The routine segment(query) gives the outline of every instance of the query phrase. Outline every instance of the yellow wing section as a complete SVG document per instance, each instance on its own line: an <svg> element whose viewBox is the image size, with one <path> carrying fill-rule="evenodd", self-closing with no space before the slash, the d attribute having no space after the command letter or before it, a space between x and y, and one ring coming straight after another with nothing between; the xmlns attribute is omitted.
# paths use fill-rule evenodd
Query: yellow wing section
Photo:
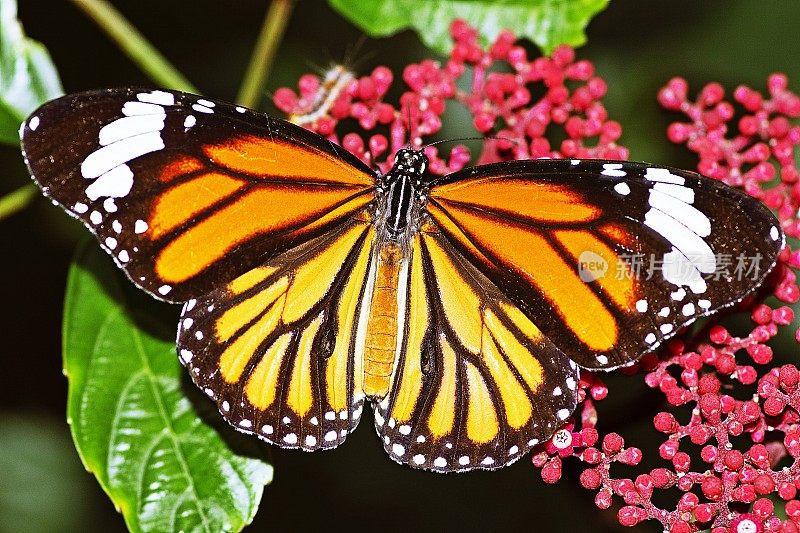
<svg viewBox="0 0 800 533"><path fill-rule="evenodd" d="M369 270L374 232L366 216L360 215L333 230L250 271L204 297L187 302L184 306L178 334L178 348L181 361L190 369L193 380L215 401L226 420L238 429L285 448L301 448L308 451L338 446L358 423L364 399L361 387L361 357L356 337L360 310Z"/></svg>
<svg viewBox="0 0 800 533"><path fill-rule="evenodd" d="M407 283L406 316L406 335L389 394L375 408L376 425L386 450L394 460L414 467L444 472L500 468L516 460L541 440L548 438L575 409L578 373L576 365L554 346L522 312L458 252L432 224L426 224L413 243Z"/></svg>

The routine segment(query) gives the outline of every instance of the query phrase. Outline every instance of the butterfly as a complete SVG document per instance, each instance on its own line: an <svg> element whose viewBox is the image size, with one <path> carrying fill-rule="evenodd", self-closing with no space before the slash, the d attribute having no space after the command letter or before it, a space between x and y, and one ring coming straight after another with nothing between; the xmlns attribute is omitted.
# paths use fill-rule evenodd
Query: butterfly
<svg viewBox="0 0 800 533"><path fill-rule="evenodd" d="M765 279L785 241L779 223L764 205L725 185L690 172L640 163L593 160L526 160L482 165L439 177L429 175L423 150L400 149L389 172L382 175L331 141L295 125L248 109L173 91L120 88L69 95L45 104L21 125L21 142L27 166L43 193L85 224L133 283L156 298L183 305L177 336L177 353L194 381L215 403L231 426L281 447L310 451L335 448L357 427L365 403L373 410L376 430L388 455L399 463L439 472L496 469L514 462L561 427L575 409L580 369L607 370L630 364L697 319L741 300Z"/></svg>

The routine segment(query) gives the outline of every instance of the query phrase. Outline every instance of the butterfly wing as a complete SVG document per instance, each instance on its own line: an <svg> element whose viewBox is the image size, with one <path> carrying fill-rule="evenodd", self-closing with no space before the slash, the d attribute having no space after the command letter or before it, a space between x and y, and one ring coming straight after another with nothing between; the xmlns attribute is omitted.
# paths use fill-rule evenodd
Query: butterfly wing
<svg viewBox="0 0 800 533"><path fill-rule="evenodd" d="M173 91L121 88L74 94L49 102L32 114L21 129L22 148L32 175L45 194L81 221L95 234L103 247L137 285L157 298L178 303L205 293L289 249L322 234L357 212L373 199L374 173L354 156L322 138L292 124L241 108Z"/></svg>
<svg viewBox="0 0 800 533"><path fill-rule="evenodd" d="M408 288L405 306L406 334L389 393L384 400L374 406L377 431L383 440L385 449L394 460L414 467L446 472L501 468L520 458L533 446L551 436L576 407L577 367L543 335L529 319L476 268L431 224L427 224L414 240L406 284Z"/></svg>
<svg viewBox="0 0 800 533"><path fill-rule="evenodd" d="M488 165L448 175L432 187L427 211L446 237L505 294L563 351L581 366L592 369L609 369L632 362L699 317L739 301L760 284L775 263L784 240L778 222L764 205L729 187L693 173L643 164L606 161L534 160ZM741 257L747 269L735 270Z"/></svg>
<svg viewBox="0 0 800 533"><path fill-rule="evenodd" d="M197 385L216 402L223 416L236 428L283 447L310 451L335 447L355 428L361 413L364 395L361 391L361 361L364 343L356 338L370 260L374 231L364 213L250 271L200 298L189 300L183 307L177 342L179 355Z"/></svg>

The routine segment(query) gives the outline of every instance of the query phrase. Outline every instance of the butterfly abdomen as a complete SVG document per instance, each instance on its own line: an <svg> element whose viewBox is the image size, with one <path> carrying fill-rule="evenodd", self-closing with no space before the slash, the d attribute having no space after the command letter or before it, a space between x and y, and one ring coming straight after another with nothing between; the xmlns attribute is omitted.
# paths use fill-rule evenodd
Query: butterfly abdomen
<svg viewBox="0 0 800 533"><path fill-rule="evenodd" d="M393 242L382 245L379 253L376 276L366 334L363 373L363 390L368 397L382 399L388 392L395 359L397 345L398 285L403 255L401 246Z"/></svg>

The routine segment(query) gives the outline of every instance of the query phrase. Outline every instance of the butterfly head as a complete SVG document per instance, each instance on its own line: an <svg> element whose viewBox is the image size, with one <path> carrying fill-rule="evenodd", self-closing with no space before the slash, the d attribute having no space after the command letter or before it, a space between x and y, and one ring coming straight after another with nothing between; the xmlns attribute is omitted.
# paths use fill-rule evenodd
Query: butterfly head
<svg viewBox="0 0 800 533"><path fill-rule="evenodd" d="M428 158L421 150L417 150L405 148L398 151L395 157L394 168L398 173L411 176L416 185L420 183L428 165Z"/></svg>

